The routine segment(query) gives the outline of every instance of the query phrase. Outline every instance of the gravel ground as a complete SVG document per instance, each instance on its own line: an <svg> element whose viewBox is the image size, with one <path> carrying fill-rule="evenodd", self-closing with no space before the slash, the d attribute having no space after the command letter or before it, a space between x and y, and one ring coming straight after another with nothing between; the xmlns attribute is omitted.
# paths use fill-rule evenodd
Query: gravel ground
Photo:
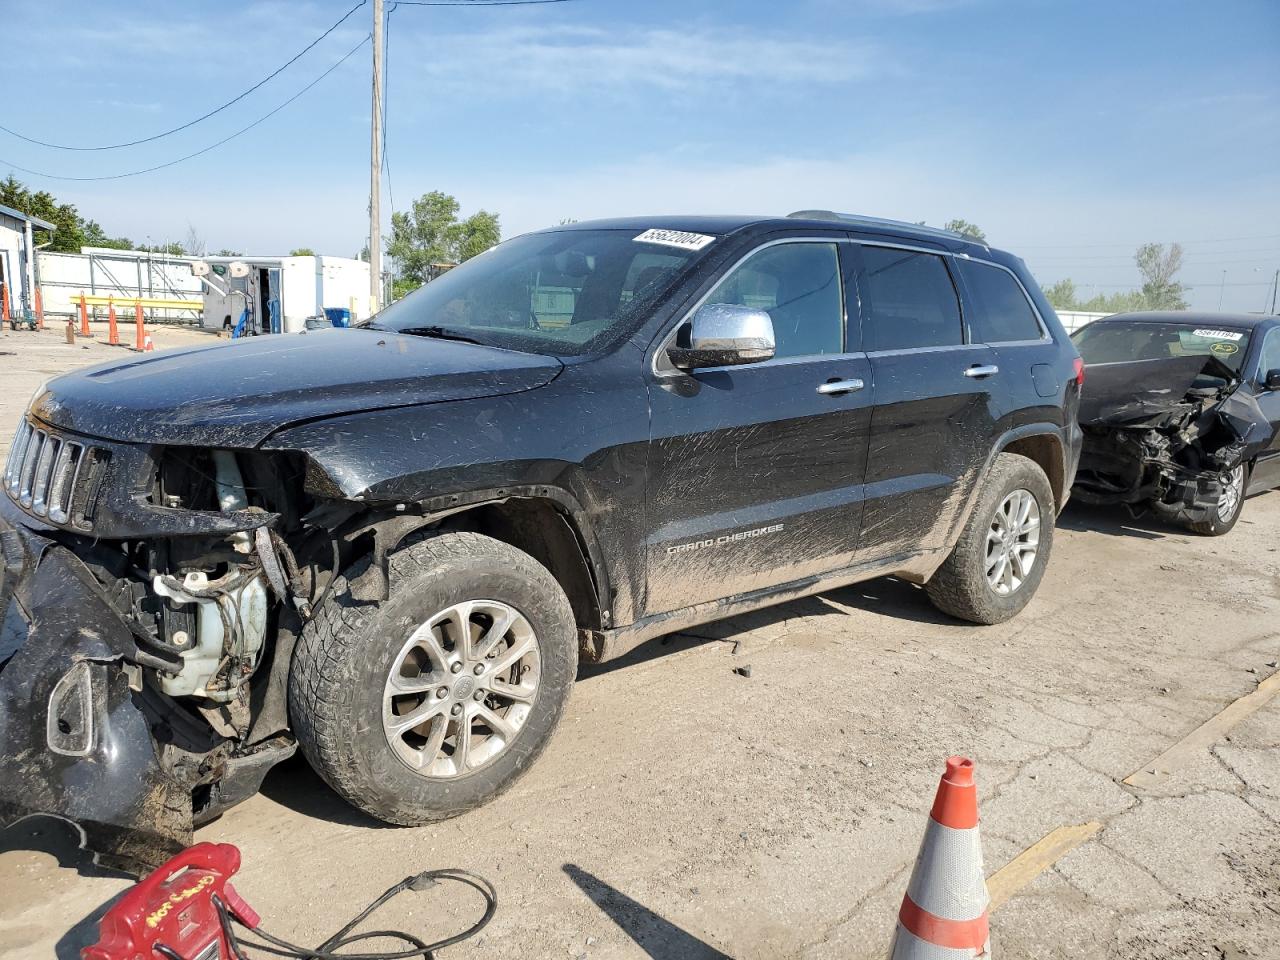
<svg viewBox="0 0 1280 960"><path fill-rule="evenodd" d="M957 624L934 612L915 586L885 578L654 642L619 663L583 669L560 733L528 776L494 804L454 820L418 829L383 827L346 806L299 760L274 771L259 795L198 832L197 839L235 842L245 855L237 886L273 931L315 943L390 884L421 869L458 865L492 878L501 896L497 916L479 940L448 949L442 956L609 958L759 957L868 958L884 956L943 760L958 751L976 759L987 872L993 872L1056 827L1099 821L1102 830L1020 891L992 916L993 952L1002 958L1278 958L1280 946L1280 698L1273 699L1155 787L1140 789L1120 782L1274 672L1280 653L1280 493L1250 499L1238 527L1225 539L1207 539L1111 510L1068 507L1040 594L1016 621L987 629ZM95 919L128 882L93 868L54 826L25 824L0 842L0 956L70 958L95 937ZM113 353L105 346L69 347L47 333L0 339L0 431L8 431L38 378ZM439 887L395 900L379 923L445 936L477 915L478 897Z"/></svg>

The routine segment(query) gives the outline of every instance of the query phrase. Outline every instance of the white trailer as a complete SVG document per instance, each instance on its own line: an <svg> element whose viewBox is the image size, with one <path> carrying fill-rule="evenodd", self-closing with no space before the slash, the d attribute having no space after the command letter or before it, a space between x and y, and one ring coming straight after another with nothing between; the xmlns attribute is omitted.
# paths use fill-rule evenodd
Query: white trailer
<svg viewBox="0 0 1280 960"><path fill-rule="evenodd" d="M204 282L203 326L216 329L234 329L245 319L244 330L259 333L299 332L305 330L307 319L323 315L325 308L348 309L353 323L369 318L369 264L359 260L327 256L293 256L273 257L242 256L238 257L206 257L200 262L208 265L208 274L201 278ZM243 264L248 270L232 269L233 264Z"/></svg>

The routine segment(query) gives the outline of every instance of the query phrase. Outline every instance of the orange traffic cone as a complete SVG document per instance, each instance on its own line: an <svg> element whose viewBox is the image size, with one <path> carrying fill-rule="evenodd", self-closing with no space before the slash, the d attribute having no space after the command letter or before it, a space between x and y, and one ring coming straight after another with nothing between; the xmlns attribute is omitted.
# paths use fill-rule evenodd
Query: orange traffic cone
<svg viewBox="0 0 1280 960"><path fill-rule="evenodd" d="M892 960L964 960L990 957L988 918L989 897L985 884L972 760L961 757L949 757L938 788L916 864L902 904L890 956Z"/></svg>
<svg viewBox="0 0 1280 960"><path fill-rule="evenodd" d="M144 338L143 352L149 352L154 351L155 347L151 337L148 333Z"/></svg>

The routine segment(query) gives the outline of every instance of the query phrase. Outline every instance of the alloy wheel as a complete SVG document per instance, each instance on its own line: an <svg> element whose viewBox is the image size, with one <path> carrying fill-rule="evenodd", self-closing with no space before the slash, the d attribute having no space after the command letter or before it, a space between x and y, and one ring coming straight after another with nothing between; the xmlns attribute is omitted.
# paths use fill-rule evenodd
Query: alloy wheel
<svg viewBox="0 0 1280 960"><path fill-rule="evenodd" d="M1244 479L1245 469L1243 464L1239 464L1231 470L1223 475L1223 489L1218 504L1217 511L1219 520L1223 522L1229 522L1239 508L1244 492Z"/></svg>
<svg viewBox="0 0 1280 960"><path fill-rule="evenodd" d="M419 775L435 779L456 778L485 766L509 748L520 733L536 698L542 668L538 639L528 620L516 609L500 601L477 599L454 604L416 627L395 658L383 692L383 723L387 741L399 759Z"/></svg>
<svg viewBox="0 0 1280 960"><path fill-rule="evenodd" d="M1039 551L1041 516L1035 496L1025 489L1018 489L1007 495L996 511L989 527L986 544L985 571L989 586L997 595L1007 596L1017 591L1027 579L1033 568Z"/></svg>

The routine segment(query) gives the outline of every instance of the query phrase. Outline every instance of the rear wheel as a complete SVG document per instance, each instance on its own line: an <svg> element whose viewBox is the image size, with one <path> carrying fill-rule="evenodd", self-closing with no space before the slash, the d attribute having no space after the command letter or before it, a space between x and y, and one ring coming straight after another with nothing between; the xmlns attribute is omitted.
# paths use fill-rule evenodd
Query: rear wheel
<svg viewBox="0 0 1280 960"><path fill-rule="evenodd" d="M1238 520L1243 508L1245 490L1247 485L1248 471L1245 464L1241 463L1222 475L1223 491L1215 510L1207 520L1186 523L1187 527L1194 532L1206 536L1221 536L1230 531Z"/></svg>
<svg viewBox="0 0 1280 960"><path fill-rule="evenodd" d="M1034 461L1016 454L999 453L982 487L973 510L950 556L927 584L928 596L936 607L953 616L976 623L993 624L1012 618L1028 604L1038 587L1050 555L1054 531L1055 505L1051 487L1043 470Z"/></svg>
<svg viewBox="0 0 1280 960"><path fill-rule="evenodd" d="M379 604L361 604L350 597L346 575L337 582L334 597L302 633L291 669L290 710L298 741L312 766L345 799L376 818L397 824L417 824L450 817L489 801L509 787L540 754L560 720L577 668L576 626L566 595L548 571L527 554L492 538L464 532L426 535L391 557L391 598Z"/></svg>

